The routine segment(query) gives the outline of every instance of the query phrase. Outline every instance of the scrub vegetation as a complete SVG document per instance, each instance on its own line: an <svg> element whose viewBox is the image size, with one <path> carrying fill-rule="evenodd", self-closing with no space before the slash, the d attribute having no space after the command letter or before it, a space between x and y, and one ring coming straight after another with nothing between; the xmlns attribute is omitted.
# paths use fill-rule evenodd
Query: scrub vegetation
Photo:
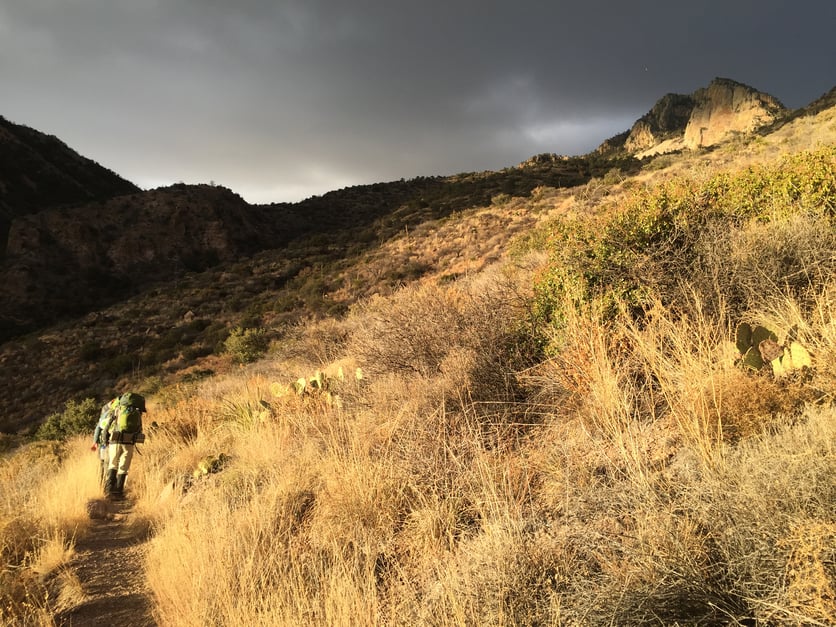
<svg viewBox="0 0 836 627"><path fill-rule="evenodd" d="M836 622L836 255L836 147L794 146L787 126L775 140L737 146L737 151L665 157L665 165L565 189L543 187L417 227L318 276L334 290L367 290L375 273L385 281L388 260L430 260L454 234L479 240L480 252L438 268L429 263L395 288L357 295L341 313L296 322L251 353L245 330L207 376L154 381L147 419L156 423L128 477L136 521L150 530L144 567L159 624L176 626L338 624L367 625L832 624ZM72 571L65 563L89 523L83 507L95 494L95 462L82 439L17 445L0 460L0 553L3 559L0 617L42 625L72 602ZM767 359L758 371L744 364L735 342L740 323L769 328L783 345L803 345L811 364L779 373ZM531 220L488 248L496 232L479 228L516 213ZM282 320L265 305L260 324ZM821 126L835 132L832 114Z"/></svg>

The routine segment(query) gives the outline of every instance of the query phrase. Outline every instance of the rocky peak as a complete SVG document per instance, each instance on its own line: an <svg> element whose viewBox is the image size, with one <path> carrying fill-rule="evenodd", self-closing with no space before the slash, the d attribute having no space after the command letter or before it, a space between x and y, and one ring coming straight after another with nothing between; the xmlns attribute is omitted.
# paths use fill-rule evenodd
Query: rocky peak
<svg viewBox="0 0 836 627"><path fill-rule="evenodd" d="M786 109L778 99L746 85L727 79L717 78L707 87L696 91L693 95L695 105L684 131L683 141L687 147L693 149L698 147L714 145L733 132L751 132L760 127L774 122Z"/></svg>
<svg viewBox="0 0 836 627"><path fill-rule="evenodd" d="M641 158L655 154L714 145L735 132L751 132L774 121L786 113L786 109L775 97L733 80L716 77L707 87L699 89L690 95L668 94L661 98L650 111L639 119L627 133L610 139L598 148L598 153L626 152Z"/></svg>

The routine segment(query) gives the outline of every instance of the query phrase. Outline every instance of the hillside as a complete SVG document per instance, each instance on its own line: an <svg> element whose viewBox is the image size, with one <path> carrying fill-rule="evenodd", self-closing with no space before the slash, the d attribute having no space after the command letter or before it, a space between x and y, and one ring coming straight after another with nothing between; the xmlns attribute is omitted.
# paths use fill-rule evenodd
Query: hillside
<svg viewBox="0 0 836 627"><path fill-rule="evenodd" d="M250 206L229 190L207 186L174 186L65 209L50 210L14 221L9 253L0 266L3 333L7 339L41 326L40 330L0 347L0 392L6 392L1 430L12 431L33 426L61 407L64 397L100 395L128 372L136 378L162 376L197 364L200 359L221 350L224 337L235 324L260 325L277 318L284 322L271 333L280 336L283 328L304 317L343 312L362 294L389 290L449 261L440 255L417 260L408 256L377 274L357 269L356 288L335 273L362 263L372 269L379 245L487 204L499 209L514 197L529 197L536 188L582 184L619 166L625 174L637 168L634 161L543 155L508 170L377 184L336 191L295 204ZM182 318L191 310L194 320ZM64 319L58 327L45 326Z"/></svg>
<svg viewBox="0 0 836 627"><path fill-rule="evenodd" d="M487 234L483 225L461 226L468 238L424 244L415 233L441 231L436 225L488 206L502 217L497 223L533 224L542 219L544 190L565 190L570 198L578 188L593 199L612 192L612 184L624 179L651 180L662 162L596 154L581 157L541 155L502 171L416 179L347 188L292 204L252 206L225 188L180 185L45 211L16 220L8 258L0 263L1 337L10 338L40 326L41 330L3 345L0 351L4 410L0 430L30 429L61 407L64 398L99 397L128 374L135 380L184 376L223 349L223 340L235 325L268 327L272 337L282 337L298 320L342 313L365 294L384 293L421 276L459 276L456 265L472 246L499 251L513 231ZM753 150L733 141L728 146L701 157L707 163L737 160ZM387 261L378 247L406 239L412 251L401 251ZM797 129L828 101L825 95L819 104L795 115ZM509 222L505 207L520 207ZM425 246L437 254L419 253ZM59 327L46 326L63 319Z"/></svg>
<svg viewBox="0 0 836 627"><path fill-rule="evenodd" d="M0 620L16 623L98 619L121 602L137 609L137 621L176 626L219 624L563 625L720 624L830 625L836 621L835 391L836 107L822 107L702 149L627 161L570 187L541 185L520 193L500 192L456 211L418 217L436 205L408 204L346 235L311 233L277 248L177 278L105 309L2 345L3 396L31 390L28 408L85 376L74 402L50 417L39 435L62 438L25 443L0 458L0 554L9 567L0 572ZM149 397L148 438L129 473L125 507L102 500L88 432L102 398L129 387ZM94 566L117 552L132 559L131 594L106 590ZM506 173L517 177L529 167L566 161L541 155ZM96 385L98 399L80 400ZM469 185L475 175L446 182ZM25 363L28 382L13 367ZM102 363L115 370L106 381Z"/></svg>
<svg viewBox="0 0 836 627"><path fill-rule="evenodd" d="M139 191L136 186L91 160L76 153L57 138L11 122L0 116L0 260L4 256L10 224L16 218L38 212L49 207L99 200Z"/></svg>
<svg viewBox="0 0 836 627"><path fill-rule="evenodd" d="M0 262L0 342L45 325L85 314L142 291L150 285L179 279L185 272L199 272L222 263L245 258L261 250L280 250L290 242L309 236L330 238L334 256L346 255L348 241L356 250L380 242L402 229L486 203L498 195L525 195L539 185L577 185L614 167L632 168L629 159L607 160L583 157L566 159L544 154L541 158L504 171L418 179L352 187L291 204L253 206L223 187L180 185L127 195L108 200L49 209L15 219L9 230L7 255Z"/></svg>
<svg viewBox="0 0 836 627"><path fill-rule="evenodd" d="M45 210L15 220L10 229L5 259L0 264L0 293L3 305L0 314L0 337L7 337L63 319L84 314L139 292L148 284L174 280L186 273L240 258L270 245L280 244L293 234L293 225L283 222L284 230L277 228L279 222L269 212L255 210L228 190L206 186L175 186L170 188L124 195L105 201Z"/></svg>

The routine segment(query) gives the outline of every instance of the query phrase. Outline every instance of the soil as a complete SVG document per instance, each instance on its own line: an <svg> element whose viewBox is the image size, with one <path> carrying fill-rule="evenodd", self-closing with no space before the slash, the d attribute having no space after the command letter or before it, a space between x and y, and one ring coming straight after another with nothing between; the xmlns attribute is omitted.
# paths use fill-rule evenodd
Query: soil
<svg viewBox="0 0 836 627"><path fill-rule="evenodd" d="M83 627L103 625L130 625L134 627L148 627L158 625L152 614L152 596L145 579L143 556L148 538L147 528L137 523L132 514L133 503L128 499L117 501L96 499L87 503L92 523L86 536L78 541L75 548L76 554L68 566L70 573L80 586L79 603L55 615L55 625L62 627Z"/></svg>

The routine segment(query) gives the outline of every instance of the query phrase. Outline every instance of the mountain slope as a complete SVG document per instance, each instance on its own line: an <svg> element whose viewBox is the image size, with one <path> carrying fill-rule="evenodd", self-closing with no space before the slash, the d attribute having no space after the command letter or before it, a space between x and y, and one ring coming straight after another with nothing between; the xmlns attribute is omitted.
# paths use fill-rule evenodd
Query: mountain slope
<svg viewBox="0 0 836 627"><path fill-rule="evenodd" d="M58 139L22 125L15 124L0 116L0 258L4 255L9 227L13 219L40 211L48 207L103 199L139 191L135 185L95 162L78 154Z"/></svg>
<svg viewBox="0 0 836 627"><path fill-rule="evenodd" d="M223 188L179 185L170 188L121 196L103 202L46 210L16 219L11 226L6 257L0 264L0 293L3 305L0 314L0 337L12 335L64 317L82 314L137 292L148 283L173 280L187 271L202 270L221 261L230 261L283 241L270 211L252 208L238 196Z"/></svg>
<svg viewBox="0 0 836 627"><path fill-rule="evenodd" d="M36 214L16 217L9 230L7 255L0 262L0 341L68 317L81 315L140 291L150 284L173 280L188 271L197 272L265 250L282 248L298 238L316 235L334 247L364 248L407 227L486 203L501 195L524 195L540 185L577 185L619 164L625 170L635 166L629 159L559 158L547 155L501 172L486 172L444 177L427 177L346 188L292 204L250 205L227 189L204 185L180 185L116 197L110 200L42 210Z"/></svg>
<svg viewBox="0 0 836 627"><path fill-rule="evenodd" d="M442 283L481 268L501 255L512 237L518 237L552 211L587 211L604 197L614 200L623 188L650 184L662 177L743 159L760 160L834 140L833 107L776 125L771 136L765 126L754 143L744 134L712 151L645 160L641 165L633 158L537 156L508 170L382 183L339 190L292 205L250 206L229 190L207 186L175 186L101 202L62 208L19 219L21 239L7 263L0 268L1 303L15 314L13 333L63 317L62 321L0 345L0 396L3 400L1 432L31 429L68 399L107 395L115 387L151 380L180 380L223 366L223 342L234 326L263 327L272 339L280 340L301 322L343 313L361 299L426 276Z"/></svg>

